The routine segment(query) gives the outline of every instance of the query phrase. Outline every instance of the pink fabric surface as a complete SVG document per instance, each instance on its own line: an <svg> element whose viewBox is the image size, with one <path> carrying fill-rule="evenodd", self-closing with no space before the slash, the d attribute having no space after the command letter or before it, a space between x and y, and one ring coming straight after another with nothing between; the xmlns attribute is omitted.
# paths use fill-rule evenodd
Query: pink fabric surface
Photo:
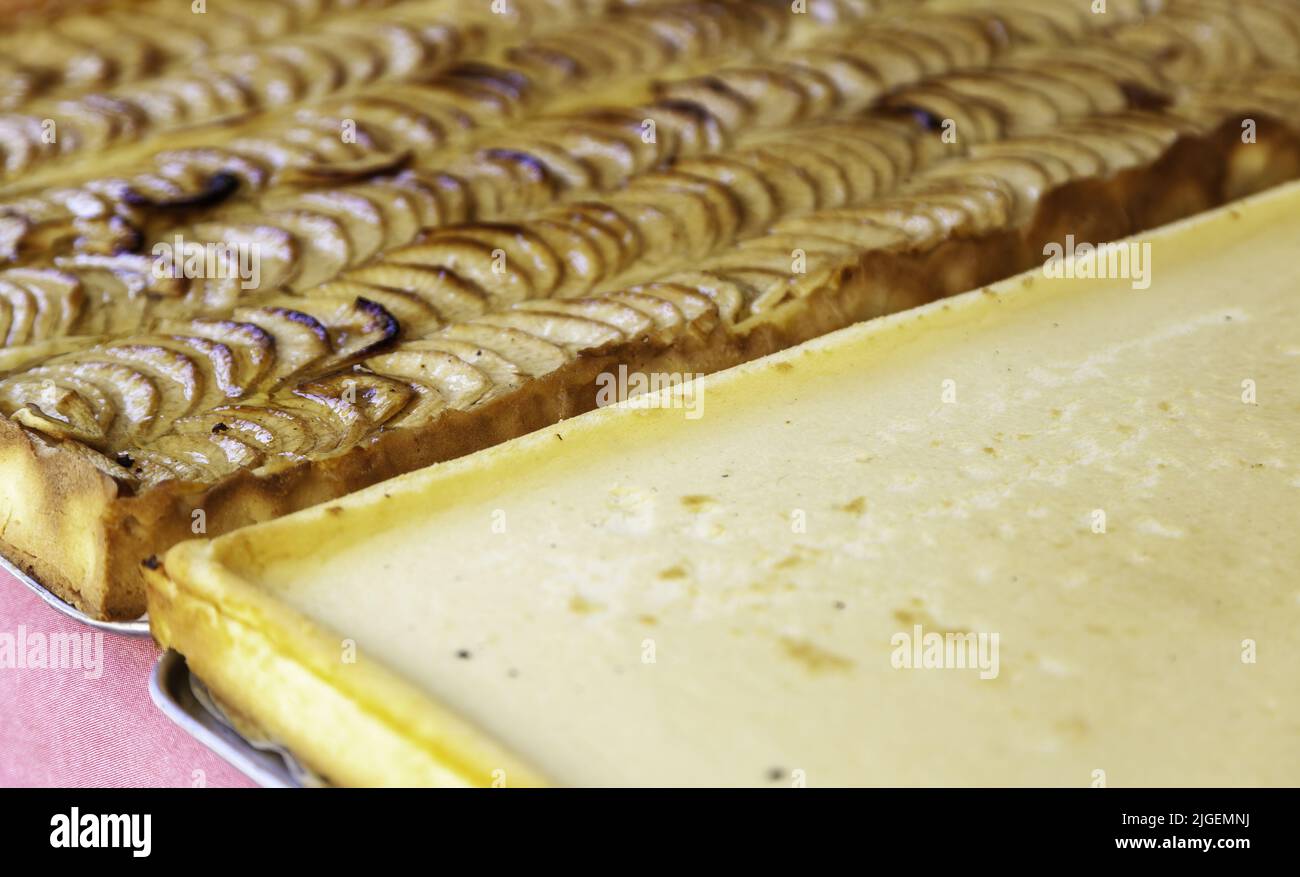
<svg viewBox="0 0 1300 877"><path fill-rule="evenodd" d="M5 653L4 643L33 642L33 634L44 635L97 632L49 608L23 584L0 569L0 786L180 786L239 787L252 785L249 780L174 724L153 705L148 692L148 679L159 652L152 640L102 633L102 662L95 660L96 641L82 639L89 670L71 666L67 658L48 661L61 667L31 667Z"/></svg>

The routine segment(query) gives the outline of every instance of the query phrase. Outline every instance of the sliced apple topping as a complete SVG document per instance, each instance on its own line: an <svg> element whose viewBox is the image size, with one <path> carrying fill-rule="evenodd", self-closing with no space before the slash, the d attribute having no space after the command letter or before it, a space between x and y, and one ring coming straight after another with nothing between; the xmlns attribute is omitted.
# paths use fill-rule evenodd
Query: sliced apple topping
<svg viewBox="0 0 1300 877"><path fill-rule="evenodd" d="M0 403L9 415L33 402L39 407L51 387L55 388L57 403L39 412L43 417L61 420L66 417L67 425L87 433L79 439L95 444L124 443L159 427L159 415L173 409L184 409L188 404L181 393L175 405L167 405L162 391L152 378L129 364L78 353L56 358L16 376L0 380ZM85 399L85 406L62 394L64 389ZM98 434L91 434L91 423Z"/></svg>
<svg viewBox="0 0 1300 877"><path fill-rule="evenodd" d="M468 409L491 389L492 382L482 371L455 355L441 350L426 347L415 348L405 345L398 349L367 360L364 365L376 374L405 381L417 398L392 425L404 426L427 422L445 407Z"/></svg>
<svg viewBox="0 0 1300 877"><path fill-rule="evenodd" d="M563 348L527 331L504 325L470 323L453 323L432 336L434 340L443 338L472 345L477 349L483 349L509 362L522 374L529 377L538 377L549 373L562 366L569 358Z"/></svg>
<svg viewBox="0 0 1300 877"><path fill-rule="evenodd" d="M256 308L241 308L234 312L234 320L252 325L265 332L267 337L274 340L274 365L263 379L273 386L328 358L333 352L329 331L318 319L296 309L274 306Z"/></svg>
<svg viewBox="0 0 1300 877"><path fill-rule="evenodd" d="M647 292L630 290L612 293L601 297L606 301L620 304L632 309L649 320L651 327L660 332L680 326L686 319L681 309L671 299L654 295Z"/></svg>
<svg viewBox="0 0 1300 877"><path fill-rule="evenodd" d="M275 400L276 406L309 416L315 428L317 443L315 453L326 453L354 445L405 409L413 396L413 391L407 383L360 371L349 371L321 378L295 387L290 395L280 395Z"/></svg>
<svg viewBox="0 0 1300 877"><path fill-rule="evenodd" d="M623 333L613 325L586 318L554 313L540 313L512 308L507 310L489 313L474 320L475 324L516 329L556 344L572 352L600 347L623 340Z"/></svg>
<svg viewBox="0 0 1300 877"><path fill-rule="evenodd" d="M282 196L263 201L262 205L273 217L288 213L296 217L322 215L331 219L344 233L350 264L370 259L387 243L384 215L373 202L361 195L344 190L331 190Z"/></svg>
<svg viewBox="0 0 1300 877"><path fill-rule="evenodd" d="M326 283L311 289L306 297L281 296L268 299L266 303L288 307L303 306L312 307L303 300L308 299L312 302L332 301L341 306L350 306L360 297L376 303L393 316L406 332L427 331L437 326L440 321L436 310L431 304L418 294L398 288L384 287L352 280L340 280Z"/></svg>
<svg viewBox="0 0 1300 877"><path fill-rule="evenodd" d="M589 319L615 328L628 338L644 334L655 328L654 321L639 309L602 297L576 299L558 299L525 302L515 306L515 311L524 311L547 315L565 315Z"/></svg>
<svg viewBox="0 0 1300 877"><path fill-rule="evenodd" d="M439 319L446 321L468 318L483 312L487 308L488 298L484 292L445 268L392 263L386 260L379 263L354 269L345 274L345 280L363 283L381 288L411 293L425 302Z"/></svg>
<svg viewBox="0 0 1300 877"><path fill-rule="evenodd" d="M535 295L533 281L523 256L517 255L512 259L510 250L500 247L501 243L513 243L508 234L497 234L476 225L451 231L435 233L427 242L407 247L390 254L386 260L401 265L411 265L434 270L442 270L457 276L472 289L492 299L507 302L524 300ZM558 269L558 260L550 253L554 269Z"/></svg>
<svg viewBox="0 0 1300 877"><path fill-rule="evenodd" d="M505 12L425 4L370 7L226 0L210 29L148 0L175 35L173 46L110 2L111 25L84 18L60 36L24 42L0 35L0 104L0 160L13 183L0 206L0 313L0 410L45 442L73 443L111 477L144 488L170 479L207 484L243 469L266 470L357 447L384 430L431 424L448 411L479 407L585 355L692 338L706 364L716 332L744 333L802 307L823 307L817 294L870 253L916 252L990 234L1014 249L1049 191L1153 162L1184 134L1207 136L1235 112L1289 119L1300 110L1293 61L1300 53L1300 12L1276 0L1113 1L1104 17L1080 5L1021 0L908 4L815 0L808 16L792 16L774 4L515 0ZM189 242L256 252L258 283L201 269L173 278L155 276L155 243ZM37 167L58 185L26 192L13 175ZM960 287L966 269L942 267L935 287ZM46 116L61 128L56 143L41 136ZM104 162L66 161L94 149ZM123 35L100 46L86 34Z"/></svg>
<svg viewBox="0 0 1300 877"><path fill-rule="evenodd" d="M490 385L482 395L474 398L472 404L478 404L511 391L522 385L526 378L517 364L484 346L444 336L436 336L404 342L400 345L400 350L423 350L440 351L456 357L490 379Z"/></svg>
<svg viewBox="0 0 1300 877"><path fill-rule="evenodd" d="M176 232L184 247L206 243L232 249L236 253L243 251L256 256L258 288L267 289L287 285L298 276L303 248L299 238L287 229L264 222L232 223L204 222ZM204 282L215 278L207 277L206 261L202 271ZM226 264L227 270L238 267Z"/></svg>
<svg viewBox="0 0 1300 877"><path fill-rule="evenodd" d="M224 319L199 318L181 324L159 327L173 333L173 337L188 339L188 343L197 343L199 338L220 345L229 355L229 364L222 363L223 374L222 381L223 390L228 397L244 396L262 385L268 378L276 362L277 350L276 337L255 323Z"/></svg>
<svg viewBox="0 0 1300 877"><path fill-rule="evenodd" d="M313 450L314 442L302 416L282 409L263 405L240 404L219 406L209 411L178 420L172 430L180 435L209 437L225 435L240 438L247 446L259 448L265 456L284 455L303 455Z"/></svg>
<svg viewBox="0 0 1300 877"><path fill-rule="evenodd" d="M23 286L0 280L0 327L7 346L15 346L26 343L30 339L32 326L36 315L36 304L30 291Z"/></svg>

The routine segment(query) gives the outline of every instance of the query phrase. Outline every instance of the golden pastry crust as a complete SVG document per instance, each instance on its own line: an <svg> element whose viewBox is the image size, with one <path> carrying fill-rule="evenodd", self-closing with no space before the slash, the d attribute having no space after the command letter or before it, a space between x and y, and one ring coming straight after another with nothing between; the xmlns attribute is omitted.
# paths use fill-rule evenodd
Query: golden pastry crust
<svg viewBox="0 0 1300 877"><path fill-rule="evenodd" d="M106 563L108 534L103 525L108 511L117 498L117 484L93 466L78 460L73 452L19 426L6 418L0 418L0 468L5 472L4 501L8 517L0 523L0 551L64 599L88 613L104 618L115 615L108 596L110 580ZM139 595L131 595L117 613L118 617L136 617Z"/></svg>
<svg viewBox="0 0 1300 877"><path fill-rule="evenodd" d="M234 582L235 594L222 598L220 612L212 601L214 592L206 588L177 588L161 568L148 573L151 609L161 620L153 633L162 644L184 642L187 665L201 678L224 708L233 712L245 726L289 749L297 760L330 784L342 786L376 785L458 787L491 785L502 770L511 787L549 786L547 779L448 710L430 707L420 691L361 654L341 681L336 676L340 644L333 634ZM297 689L293 697L276 698L270 710L249 700L248 678L292 680ZM331 755L339 745L366 752L364 770ZM333 729L329 739L303 729L317 726L317 720Z"/></svg>

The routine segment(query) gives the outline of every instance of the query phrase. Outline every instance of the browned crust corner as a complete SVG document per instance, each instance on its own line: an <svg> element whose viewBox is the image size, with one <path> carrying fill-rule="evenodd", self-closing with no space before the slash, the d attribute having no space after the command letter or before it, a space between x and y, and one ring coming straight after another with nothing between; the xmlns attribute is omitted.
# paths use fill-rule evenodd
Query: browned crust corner
<svg viewBox="0 0 1300 877"><path fill-rule="evenodd" d="M111 540L108 528L109 512L118 496L118 484L85 459L56 441L37 436L5 417L0 417L0 497L0 552L58 596L93 617L137 618L142 603L129 599L124 602L108 582L106 560Z"/></svg>

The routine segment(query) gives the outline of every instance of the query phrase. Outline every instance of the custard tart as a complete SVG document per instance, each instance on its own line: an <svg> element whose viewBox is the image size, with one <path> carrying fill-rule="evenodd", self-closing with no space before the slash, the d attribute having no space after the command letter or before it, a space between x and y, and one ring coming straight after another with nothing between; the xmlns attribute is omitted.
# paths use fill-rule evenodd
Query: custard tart
<svg viewBox="0 0 1300 877"><path fill-rule="evenodd" d="M1296 238L1300 183L1119 243L1147 255L1132 277L1047 276L1042 268L959 296L880 318L624 405L603 408L480 453L402 476L339 500L217 538L179 544L150 575L149 612L155 637L179 653L224 707L332 784L518 786L1274 786L1300 781L1293 753L1300 640L1295 628L1300 428Z"/></svg>

